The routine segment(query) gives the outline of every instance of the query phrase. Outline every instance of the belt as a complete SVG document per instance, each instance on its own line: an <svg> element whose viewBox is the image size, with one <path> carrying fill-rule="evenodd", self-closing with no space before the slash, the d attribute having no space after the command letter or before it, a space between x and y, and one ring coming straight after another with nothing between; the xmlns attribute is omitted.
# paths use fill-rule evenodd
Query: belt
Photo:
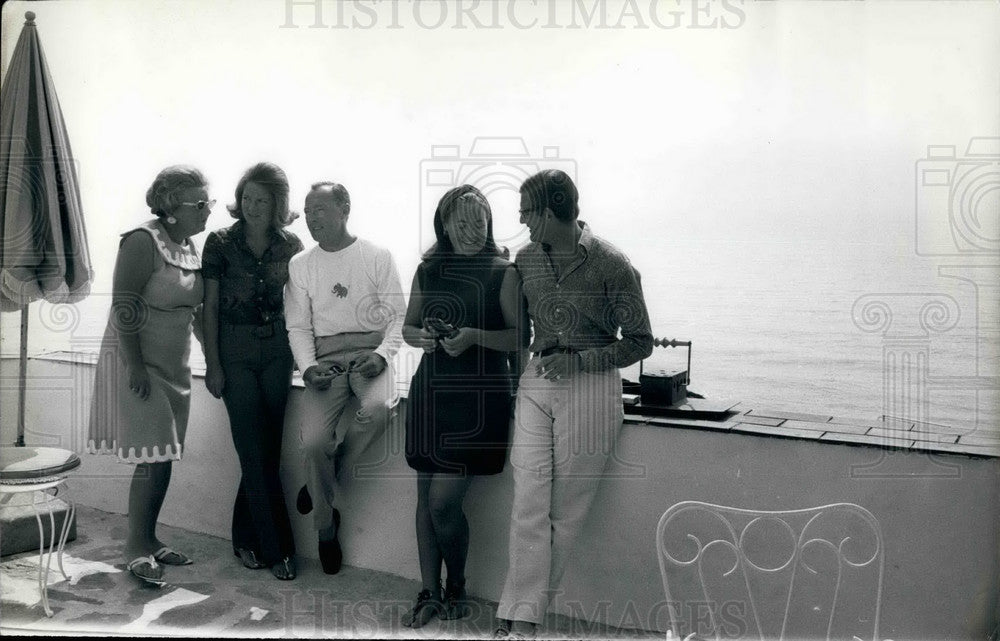
<svg viewBox="0 0 1000 641"><path fill-rule="evenodd" d="M574 354L580 351L571 347L550 347L534 353L535 356L540 357L546 357L555 354Z"/></svg>
<svg viewBox="0 0 1000 641"><path fill-rule="evenodd" d="M258 338L267 338L272 337L275 333L284 330L284 319L280 319L270 322L257 325L251 324L234 324L233 327L243 327L248 328L253 335Z"/></svg>

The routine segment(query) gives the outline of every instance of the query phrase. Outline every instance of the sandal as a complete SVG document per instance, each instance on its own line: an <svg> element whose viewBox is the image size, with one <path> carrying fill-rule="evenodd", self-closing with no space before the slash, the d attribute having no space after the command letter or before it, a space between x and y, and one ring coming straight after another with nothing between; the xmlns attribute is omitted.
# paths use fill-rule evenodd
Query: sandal
<svg viewBox="0 0 1000 641"><path fill-rule="evenodd" d="M443 612L443 605L439 597L435 599L430 590L424 589L418 595L412 609L402 615L401 622L403 626L414 628L418 628L424 626L436 613L440 616ZM437 592L440 596L440 587Z"/></svg>
<svg viewBox="0 0 1000 641"><path fill-rule="evenodd" d="M140 556L126 563L126 570L133 576L145 583L161 586L167 583L163 578L163 572L162 567L157 564L155 558L151 555L147 556Z"/></svg>
<svg viewBox="0 0 1000 641"><path fill-rule="evenodd" d="M271 567L272 574L279 580L292 580L296 578L296 562L294 557L286 557Z"/></svg>
<svg viewBox="0 0 1000 641"><path fill-rule="evenodd" d="M155 560L165 565L182 566L194 563L190 558L183 554L178 552L167 546L163 546L152 555Z"/></svg>
<svg viewBox="0 0 1000 641"><path fill-rule="evenodd" d="M493 632L491 638L495 640L500 639L507 639L510 635L510 621L499 619L497 621L496 627Z"/></svg>
<svg viewBox="0 0 1000 641"><path fill-rule="evenodd" d="M234 555L240 558L244 567L254 570L268 567L258 559L252 550L246 548L234 548Z"/></svg>
<svg viewBox="0 0 1000 641"><path fill-rule="evenodd" d="M446 620L459 619L469 616L471 610L469 600L464 586L465 582L464 580L459 583L453 583L449 580L446 584L444 595L444 608L441 618Z"/></svg>

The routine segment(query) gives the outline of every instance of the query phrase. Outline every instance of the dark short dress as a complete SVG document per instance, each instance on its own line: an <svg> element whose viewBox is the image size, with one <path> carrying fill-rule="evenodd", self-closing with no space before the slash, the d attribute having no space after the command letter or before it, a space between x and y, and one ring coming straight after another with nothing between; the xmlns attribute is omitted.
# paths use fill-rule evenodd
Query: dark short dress
<svg viewBox="0 0 1000 641"><path fill-rule="evenodd" d="M410 385L406 417L406 460L410 467L420 472L479 475L497 474L503 470L508 448L512 398L512 379L507 353L475 345L456 357L451 357L441 348L423 356ZM474 256L453 256L424 261L418 268L416 276L421 294L420 307L412 306L407 315L406 324L420 326L425 318L436 317L458 328L469 327L499 331L506 327L500 303L500 292L505 273L513 264L497 256L478 255Z"/></svg>

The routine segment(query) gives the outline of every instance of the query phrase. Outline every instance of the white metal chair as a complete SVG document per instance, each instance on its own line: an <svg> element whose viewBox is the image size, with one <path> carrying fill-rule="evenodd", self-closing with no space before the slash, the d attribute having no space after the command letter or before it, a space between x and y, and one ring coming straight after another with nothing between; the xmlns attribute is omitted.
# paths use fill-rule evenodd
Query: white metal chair
<svg viewBox="0 0 1000 641"><path fill-rule="evenodd" d="M767 639L877 639L885 551L879 523L867 509L847 502L789 511L754 511L687 500L673 505L660 518L655 536L671 634L681 639L723 639L744 638Z"/></svg>
<svg viewBox="0 0 1000 641"><path fill-rule="evenodd" d="M75 505L67 498L68 511L64 514L58 540L56 536L56 524L53 508L53 495L48 490L56 491L66 482L69 472L80 466L82 460L74 453L64 449L48 447L0 447L0 508L4 507L15 494L30 494L32 498L31 507L37 522L39 539L38 582L42 608L47 616L51 617L53 613L48 601L47 586L53 551L57 553L58 569L65 579L69 579L63 566L62 555L75 515ZM41 502L48 513L50 539L47 558L45 552L44 525L38 507Z"/></svg>

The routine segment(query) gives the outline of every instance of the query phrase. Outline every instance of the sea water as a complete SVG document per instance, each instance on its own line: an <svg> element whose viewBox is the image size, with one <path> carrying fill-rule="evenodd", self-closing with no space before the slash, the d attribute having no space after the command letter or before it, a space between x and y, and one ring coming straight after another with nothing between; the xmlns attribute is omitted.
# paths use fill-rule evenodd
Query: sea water
<svg viewBox="0 0 1000 641"><path fill-rule="evenodd" d="M706 242L695 244L653 238L646 246L633 242L628 248L633 263L640 272L654 337L692 341L691 390L715 400L739 403L742 409L777 410L873 420L887 414L952 426L955 432L1000 435L1000 392L997 388L1000 303L998 299L999 267L979 269L986 285L941 275L951 265L975 265L977 257L934 259L919 257L906 242L835 244L826 243ZM106 323L109 296L96 294L68 310L42 302L32 305L30 353L58 350L96 352ZM677 370L686 367L686 349L656 348L645 366ZM404 346L397 360L397 377L407 381L419 360L420 352ZM16 325L4 325L4 353L16 353ZM198 343L192 344L191 365L196 371L205 365ZM638 365L622 370L625 377L638 381ZM892 356L917 364L892 363ZM409 283L412 274L401 273L402 283Z"/></svg>
<svg viewBox="0 0 1000 641"><path fill-rule="evenodd" d="M978 284L942 275L942 271L963 273L962 266L975 261L933 260L920 257L904 245L796 243L774 244L721 242L674 248L659 258L664 270L644 270L643 282L655 336L693 341L690 389L712 398L739 400L744 408L774 409L866 419L888 414L953 426L957 432L998 433L998 317L1000 313L997 297L998 267L977 268L986 281ZM650 361L668 368L686 367L684 349L656 349ZM989 381L973 381L972 377L994 377L991 390Z"/></svg>

